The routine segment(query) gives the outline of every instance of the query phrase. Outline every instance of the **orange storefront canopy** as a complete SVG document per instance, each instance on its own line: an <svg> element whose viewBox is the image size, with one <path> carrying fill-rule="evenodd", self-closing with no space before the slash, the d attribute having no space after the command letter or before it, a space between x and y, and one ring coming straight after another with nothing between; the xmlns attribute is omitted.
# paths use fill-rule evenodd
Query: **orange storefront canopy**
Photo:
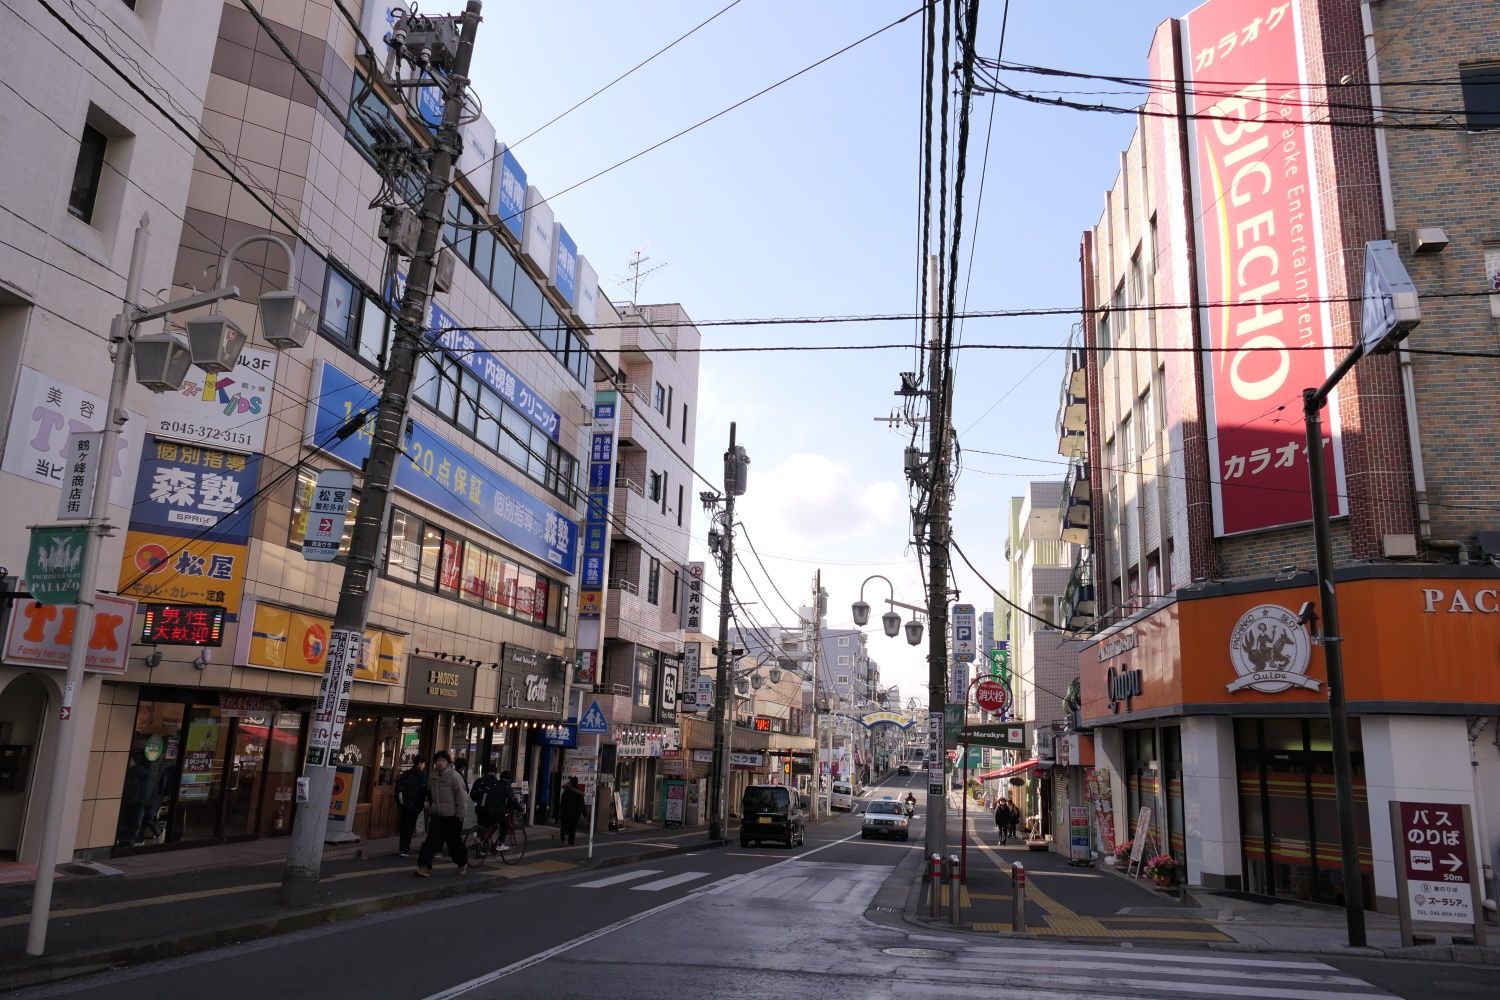
<svg viewBox="0 0 1500 1000"><path fill-rule="evenodd" d="M985 781L1009 777L1035 768L1038 763L1037 759L1031 759L978 775L978 780Z"/></svg>

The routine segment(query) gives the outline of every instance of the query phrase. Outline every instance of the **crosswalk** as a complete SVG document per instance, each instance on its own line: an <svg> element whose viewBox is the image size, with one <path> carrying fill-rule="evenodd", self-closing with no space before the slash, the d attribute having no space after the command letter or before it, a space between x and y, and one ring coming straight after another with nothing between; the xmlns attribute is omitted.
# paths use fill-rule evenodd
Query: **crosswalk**
<svg viewBox="0 0 1500 1000"><path fill-rule="evenodd" d="M638 869L586 882L575 884L573 888L586 889L599 889L623 885L663 874L660 869ZM693 882L709 877L711 873L699 871L687 871L657 879L643 884L627 886L631 891L657 892Z"/></svg>
<svg viewBox="0 0 1500 1000"><path fill-rule="evenodd" d="M1010 997L1063 997L1090 1000L1150 997L1190 1000L1194 998L1236 998L1240 1000L1370 1000L1392 996L1317 960L1292 958L1272 959L1222 953L1141 951L1136 949L1058 946L1041 947L1016 944L967 948L955 955L916 959L902 965L902 976L908 980L958 990L979 983L1002 985Z"/></svg>

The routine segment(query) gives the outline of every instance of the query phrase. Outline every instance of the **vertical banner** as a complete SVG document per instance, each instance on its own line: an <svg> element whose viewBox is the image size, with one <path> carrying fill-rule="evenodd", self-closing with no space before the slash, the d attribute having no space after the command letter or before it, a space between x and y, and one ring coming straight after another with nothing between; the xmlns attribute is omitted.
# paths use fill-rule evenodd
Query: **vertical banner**
<svg viewBox="0 0 1500 1000"><path fill-rule="evenodd" d="M91 517L103 431L93 432L73 432L68 435L66 444L62 488L60 492L57 520L87 520Z"/></svg>
<svg viewBox="0 0 1500 1000"><path fill-rule="evenodd" d="M1210 0L1182 19L1193 199L1198 252L1197 277L1202 302L1201 329L1215 531L1223 536L1309 521L1311 512L1303 427L1286 415L1296 413L1303 389L1320 386L1335 363L1320 202L1329 195L1319 177L1314 131L1324 99L1309 88L1299 4L1252 6L1238 0ZM1325 467L1333 472L1327 488L1332 515L1347 513L1338 405L1331 399L1326 419Z"/></svg>
<svg viewBox="0 0 1500 1000"><path fill-rule="evenodd" d="M342 738L354 677L354 671L362 653L363 636L357 631L334 629L329 636L327 660L314 710L309 736L307 761L310 766L324 766L334 762L342 748Z"/></svg>
<svg viewBox="0 0 1500 1000"><path fill-rule="evenodd" d="M595 395L593 426L588 469L587 508L584 526L579 592L578 615L580 621L601 619L603 612L603 596L606 580L609 539L609 513L612 497L618 421L618 394L612 390L599 390ZM586 645L580 641L580 649Z"/></svg>
<svg viewBox="0 0 1500 1000"><path fill-rule="evenodd" d="M703 589L704 563L700 561L688 563L687 590L683 628L686 632L702 632Z"/></svg>

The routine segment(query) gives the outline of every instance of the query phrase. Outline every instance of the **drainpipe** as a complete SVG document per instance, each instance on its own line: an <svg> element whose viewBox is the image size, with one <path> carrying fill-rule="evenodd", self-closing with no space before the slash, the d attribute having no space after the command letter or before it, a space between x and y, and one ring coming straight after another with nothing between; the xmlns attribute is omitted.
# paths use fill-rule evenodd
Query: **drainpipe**
<svg viewBox="0 0 1500 1000"><path fill-rule="evenodd" d="M1387 136L1384 127L1383 97L1369 0L1362 0L1361 11L1366 58L1366 69L1373 115L1379 185L1381 194L1384 227L1387 238L1394 239L1396 235L1396 215L1390 175ZM1417 507L1418 536L1421 541L1431 545L1431 527L1419 426L1415 403L1415 392L1411 356L1403 341L1398 350L1398 359L1412 467L1413 481ZM1440 543L1432 547L1449 548L1454 546Z"/></svg>
<svg viewBox="0 0 1500 1000"><path fill-rule="evenodd" d="M1482 881L1480 886L1484 910L1486 914L1499 912L1493 890L1494 880L1491 846L1483 790L1483 783L1480 778L1477 751L1477 740L1492 720L1485 717L1469 718L1467 731L1471 760L1471 774L1475 799L1475 814L1479 836ZM1500 732L1497 732L1496 743L1500 747Z"/></svg>

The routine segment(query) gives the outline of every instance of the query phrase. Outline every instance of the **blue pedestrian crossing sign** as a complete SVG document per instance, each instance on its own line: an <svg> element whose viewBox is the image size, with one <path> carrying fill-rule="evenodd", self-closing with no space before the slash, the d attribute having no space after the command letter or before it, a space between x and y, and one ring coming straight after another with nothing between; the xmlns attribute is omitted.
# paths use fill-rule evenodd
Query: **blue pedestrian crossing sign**
<svg viewBox="0 0 1500 1000"><path fill-rule="evenodd" d="M579 720L577 728L580 734L606 734L609 729L609 721L596 701L592 701Z"/></svg>

